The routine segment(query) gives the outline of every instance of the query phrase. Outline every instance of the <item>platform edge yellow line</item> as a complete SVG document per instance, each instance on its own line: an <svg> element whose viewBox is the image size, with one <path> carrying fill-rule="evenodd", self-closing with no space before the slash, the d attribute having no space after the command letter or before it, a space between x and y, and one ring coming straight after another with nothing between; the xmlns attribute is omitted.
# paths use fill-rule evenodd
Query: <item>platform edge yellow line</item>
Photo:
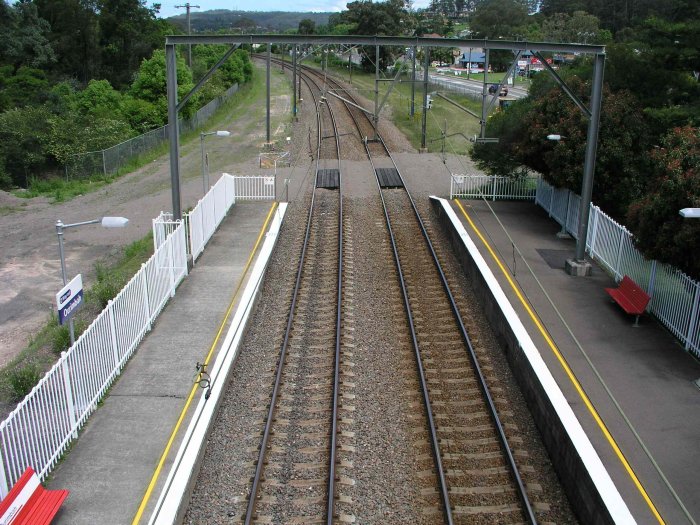
<svg viewBox="0 0 700 525"><path fill-rule="evenodd" d="M665 522L635 473L611 434L562 354L545 329L536 313L534 312L496 253L484 236L472 220L458 199L453 200L474 232L479 238L497 265L533 322L562 367L580 397L631 479L654 516L661 525L665 525Z"/></svg>

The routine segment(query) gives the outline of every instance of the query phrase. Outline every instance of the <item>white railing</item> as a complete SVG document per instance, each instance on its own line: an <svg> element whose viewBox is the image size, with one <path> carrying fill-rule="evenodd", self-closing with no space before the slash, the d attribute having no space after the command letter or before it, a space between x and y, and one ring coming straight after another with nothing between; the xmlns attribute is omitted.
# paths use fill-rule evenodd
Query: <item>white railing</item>
<svg viewBox="0 0 700 525"><path fill-rule="evenodd" d="M643 288L652 297L647 310L657 317L681 342L686 350L700 359L700 284L672 266L647 259L635 248L632 234L623 226L617 223L596 206L591 204L588 232L587 249L591 257L597 261L619 281L624 275L628 275ZM576 239L578 235L578 213L581 198L568 190L555 189L543 180L538 180L535 202L542 207L568 232Z"/></svg>
<svg viewBox="0 0 700 525"><path fill-rule="evenodd" d="M451 174L450 198L481 198L493 200L500 199L518 200L522 199L531 200L535 197L537 176L531 176L518 178L482 175L469 175Z"/></svg>
<svg viewBox="0 0 700 525"><path fill-rule="evenodd" d="M224 174L182 221L173 220L172 214L163 212L153 221L154 253L121 291L98 316L70 349L62 354L58 361L0 426L0 498L4 496L28 466L32 466L42 481L46 478L83 426L139 344L169 299L174 296L176 287L188 274L188 255L197 258L236 200L236 190L241 191L243 199L275 199L266 180L271 177L238 177Z"/></svg>
<svg viewBox="0 0 700 525"><path fill-rule="evenodd" d="M184 224L179 223L123 289L107 306L67 352L63 352L57 362L0 426L0 496L4 496L28 466L32 466L43 481L83 426L140 342L178 285L187 274L187 261Z"/></svg>
<svg viewBox="0 0 700 525"><path fill-rule="evenodd" d="M235 190L236 198L240 200L274 200L276 195L276 177L272 176L234 176L235 184Z"/></svg>
<svg viewBox="0 0 700 525"><path fill-rule="evenodd" d="M191 256L193 261L197 259L232 205L236 202L237 198L235 190L234 177L225 172L217 182L198 203L186 217L188 228L189 237L188 252Z"/></svg>

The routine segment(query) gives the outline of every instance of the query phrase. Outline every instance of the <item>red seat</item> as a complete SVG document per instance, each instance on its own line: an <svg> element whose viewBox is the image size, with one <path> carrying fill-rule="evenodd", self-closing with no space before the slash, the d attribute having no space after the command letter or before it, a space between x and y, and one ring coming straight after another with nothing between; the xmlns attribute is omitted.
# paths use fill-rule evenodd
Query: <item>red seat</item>
<svg viewBox="0 0 700 525"><path fill-rule="evenodd" d="M41 484L38 477L32 468L28 467L0 504L0 525L48 525L52 520L69 494L68 490L46 490Z"/></svg>
<svg viewBox="0 0 700 525"><path fill-rule="evenodd" d="M638 321L639 317L645 310L651 298L632 279L625 275L620 283L619 288L605 288L605 290L623 309L626 313L636 315L634 326L638 326Z"/></svg>

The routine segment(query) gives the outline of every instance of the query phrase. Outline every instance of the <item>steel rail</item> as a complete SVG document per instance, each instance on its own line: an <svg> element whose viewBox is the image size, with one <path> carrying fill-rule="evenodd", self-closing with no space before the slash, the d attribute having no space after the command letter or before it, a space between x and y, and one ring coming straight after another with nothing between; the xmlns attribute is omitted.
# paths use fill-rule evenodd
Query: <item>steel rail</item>
<svg viewBox="0 0 700 525"><path fill-rule="evenodd" d="M407 188L403 177L382 138L378 135L379 139L398 173L417 219L423 236L439 274L442 285L449 300L454 317L457 322L463 339L467 347L469 356L478 378L479 385L489 410L490 415L497 431L502 450L507 460L516 485L518 494L528 521L531 525L536 525L537 521L523 481L508 442L504 429L488 386L478 361L478 358L463 322L460 312L450 288L445 275L414 200Z"/></svg>
<svg viewBox="0 0 700 525"><path fill-rule="evenodd" d="M375 178L377 184L391 243L398 274L409 325L418 371L423 399L428 421L428 428L431 438L431 444L440 487L440 492L446 524L453 525L452 510L449 498L449 492L442 460L433 413L420 351L415 328L408 298L408 294L391 223L378 178ZM361 136L363 132L357 119L348 104L344 102L345 106ZM368 158L376 175L374 164L366 141L363 141ZM382 144L389 156L391 155L382 140ZM361 113L366 116L365 112Z"/></svg>
<svg viewBox="0 0 700 525"><path fill-rule="evenodd" d="M309 211L306 224L305 234L295 281L287 323L278 361L273 390L260 448L256 469L249 497L244 523L249 525L254 518L255 507L257 492L261 478L276 405L293 322L310 235L315 202L322 135L320 107L313 91L308 84L309 80L305 79L317 108L317 117L318 139L316 165L316 172ZM337 315L336 320L336 338L332 417L332 441L330 455L329 481L327 513L327 524L332 524L333 512L336 452L337 417L338 401L341 315L342 289L342 259L343 247L342 224L342 192L339 175L339 244L338 249L339 257ZM329 108L333 125L336 130L336 147L338 162L340 169L340 160L339 137L332 112Z"/></svg>
<svg viewBox="0 0 700 525"><path fill-rule="evenodd" d="M441 282L450 303L451 309L459 327L461 335L464 341L490 415L498 434L499 442L510 468L524 512L529 523L536 525L537 521L518 468L511 450L491 394L480 366L470 338L467 332L457 305L424 224L413 198L405 185L405 181L382 137L377 133L378 141L396 169L410 202L425 241L440 277ZM417 358L423 393L430 426L431 438L434 444L433 449L439 474L447 522L452 524L451 509L449 502L449 496L442 466L436 431L434 426L427 388L424 381L422 364L407 293L390 220L378 178L376 178L391 240L400 280L412 338ZM353 112L347 107L361 137L363 132ZM367 142L364 142L365 149L374 170L374 166ZM313 69L307 66L301 66L305 69ZM362 112L366 119L366 114Z"/></svg>
<svg viewBox="0 0 700 525"><path fill-rule="evenodd" d="M337 438L338 414L341 335L342 311L343 245L343 206L342 183L342 172L340 168L340 137L334 113L327 99L325 99L327 108L332 121L335 135L339 177L339 212L338 235L339 239L338 252L338 265L336 334L334 364L334 381L332 397L332 418L331 439L329 459L329 471L327 492L328 496L326 516L326 525L332 525L334 517L335 489L335 470L337 455ZM324 86L327 81L324 77Z"/></svg>
<svg viewBox="0 0 700 525"><path fill-rule="evenodd" d="M461 335L467 347L469 356L479 381L479 385L487 405L492 420L497 430L501 447L506 458L517 487L518 495L529 523L536 525L537 521L518 468L508 442L494 402L479 363L470 338L467 332L457 305L424 224L413 198L405 185L405 181L393 157L381 136L377 134L378 139L395 168L418 221L423 236L439 274L442 285L449 299L451 308L460 330ZM423 374L418 345L414 330L411 312L401 267L389 218L378 177L377 182L389 231L402 289L414 346L418 360L419 372L423 381ZM432 417L427 389L423 383L424 397L430 421ZM431 421L431 434L435 441L434 453L440 458L435 430ZM450 513L449 498L444 477L441 481L444 487L445 494L443 500L447 502L446 509ZM348 109L361 136L362 131L352 111ZM374 170L374 165L367 143L365 141L365 149ZM439 472L443 472L441 462L438 458L437 462ZM451 515L447 518L451 524Z"/></svg>

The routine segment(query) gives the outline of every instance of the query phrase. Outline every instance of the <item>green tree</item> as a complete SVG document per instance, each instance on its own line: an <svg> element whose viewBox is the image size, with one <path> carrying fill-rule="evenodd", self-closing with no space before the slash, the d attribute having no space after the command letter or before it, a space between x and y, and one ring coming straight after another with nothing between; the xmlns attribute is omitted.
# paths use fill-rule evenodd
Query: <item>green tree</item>
<svg viewBox="0 0 700 525"><path fill-rule="evenodd" d="M0 170L10 176L12 184L25 187L32 177L41 175L50 166L46 154L46 147L49 141L49 132L47 124L50 114L45 108L28 106L27 107L11 109L0 114L0 155L3 165Z"/></svg>
<svg viewBox="0 0 700 525"><path fill-rule="evenodd" d="M74 107L84 116L107 118L118 118L122 97L121 93L115 90L107 80L93 80L89 82L87 87L75 95L75 103Z"/></svg>
<svg viewBox="0 0 700 525"><path fill-rule="evenodd" d="M542 174L545 179L554 185L580 193L582 181L588 120L561 89L549 81L541 81L533 90L532 99L523 104L527 111L518 111L511 117L512 106L504 115L492 118L487 125L487 136L497 136L505 130L507 139L497 150L506 157L497 162L488 151L491 145L483 145L474 150L475 157L487 167L525 166ZM648 158L646 154L652 143L644 115L633 95L626 91L612 92L606 88L603 98L593 193L594 202L619 221L623 218L630 203L642 194L649 179ZM576 76L566 80L580 99L587 101L591 85ZM558 142L546 140L548 134L560 134L565 138ZM513 116L519 121L513 125Z"/></svg>
<svg viewBox="0 0 700 525"><path fill-rule="evenodd" d="M17 2L12 7L3 1L0 5L0 32L3 36L0 40L0 65L11 65L16 69L25 66L33 68L41 68L55 61L56 57L47 37L50 27L47 21L40 17L36 5L32 2L27 1Z"/></svg>
<svg viewBox="0 0 700 525"><path fill-rule="evenodd" d="M653 150L651 154L656 174L653 184L648 187L646 195L631 205L627 217L627 225L634 234L637 247L648 257L676 266L692 277L700 280L700 259L696 256L700 251L700 219L683 219L679 214L679 210L686 207L700 207L700 129L687 126L671 130L664 138L660 148Z"/></svg>
<svg viewBox="0 0 700 525"><path fill-rule="evenodd" d="M129 91L130 96L152 103L158 112L160 125L167 123L167 89L165 55L165 51L159 50L154 52L150 59L143 60ZM178 97L182 98L194 87L191 70L186 66L184 59L178 56L176 60L178 84ZM198 107L199 95L194 94L179 114L186 118L192 116Z"/></svg>
<svg viewBox="0 0 700 525"><path fill-rule="evenodd" d="M306 18L300 21L298 27L298 33L304 35L311 35L315 33L316 25L314 21L310 19Z"/></svg>
<svg viewBox="0 0 700 525"><path fill-rule="evenodd" d="M0 111L6 109L40 104L46 100L49 87L49 83L43 70L24 66L22 66L12 75L12 66L4 66L0 68Z"/></svg>
<svg viewBox="0 0 700 525"><path fill-rule="evenodd" d="M543 20L541 27L542 35L545 41L553 42L581 43L586 44L604 44L609 42L612 37L609 31L600 29L599 24L599 20L594 16L582 11L576 11L571 15L564 13L557 13Z"/></svg>
<svg viewBox="0 0 700 525"><path fill-rule="evenodd" d="M119 89L128 85L132 79L133 74L139 67L143 59L148 58L155 49L162 48L169 23L156 19L157 9L146 7L144 0L99 0L99 14L98 18L100 31L101 65L101 76L109 80L111 84Z"/></svg>
<svg viewBox="0 0 700 525"><path fill-rule="evenodd" d="M524 34L528 19L528 8L525 2L517 0L483 0L476 8L470 19L470 27L473 37L495 39L513 39Z"/></svg>
<svg viewBox="0 0 700 525"><path fill-rule="evenodd" d="M413 18L406 8L403 0L389 0L374 3L370 0L358 0L347 4L347 11L342 13L342 22L354 26L353 34L362 35L374 35L395 36L405 34L411 34L413 30ZM389 64L393 64L397 55L403 51L399 48L395 49L383 45L380 49L380 69L384 70ZM372 46L362 47L362 67L368 71L374 70L375 50Z"/></svg>
<svg viewBox="0 0 700 525"><path fill-rule="evenodd" d="M94 0L34 0L40 16L47 21L51 28L48 37L57 59L51 66L50 71L57 77L77 78L83 85L99 74L101 58L101 51L99 45L98 3Z"/></svg>

